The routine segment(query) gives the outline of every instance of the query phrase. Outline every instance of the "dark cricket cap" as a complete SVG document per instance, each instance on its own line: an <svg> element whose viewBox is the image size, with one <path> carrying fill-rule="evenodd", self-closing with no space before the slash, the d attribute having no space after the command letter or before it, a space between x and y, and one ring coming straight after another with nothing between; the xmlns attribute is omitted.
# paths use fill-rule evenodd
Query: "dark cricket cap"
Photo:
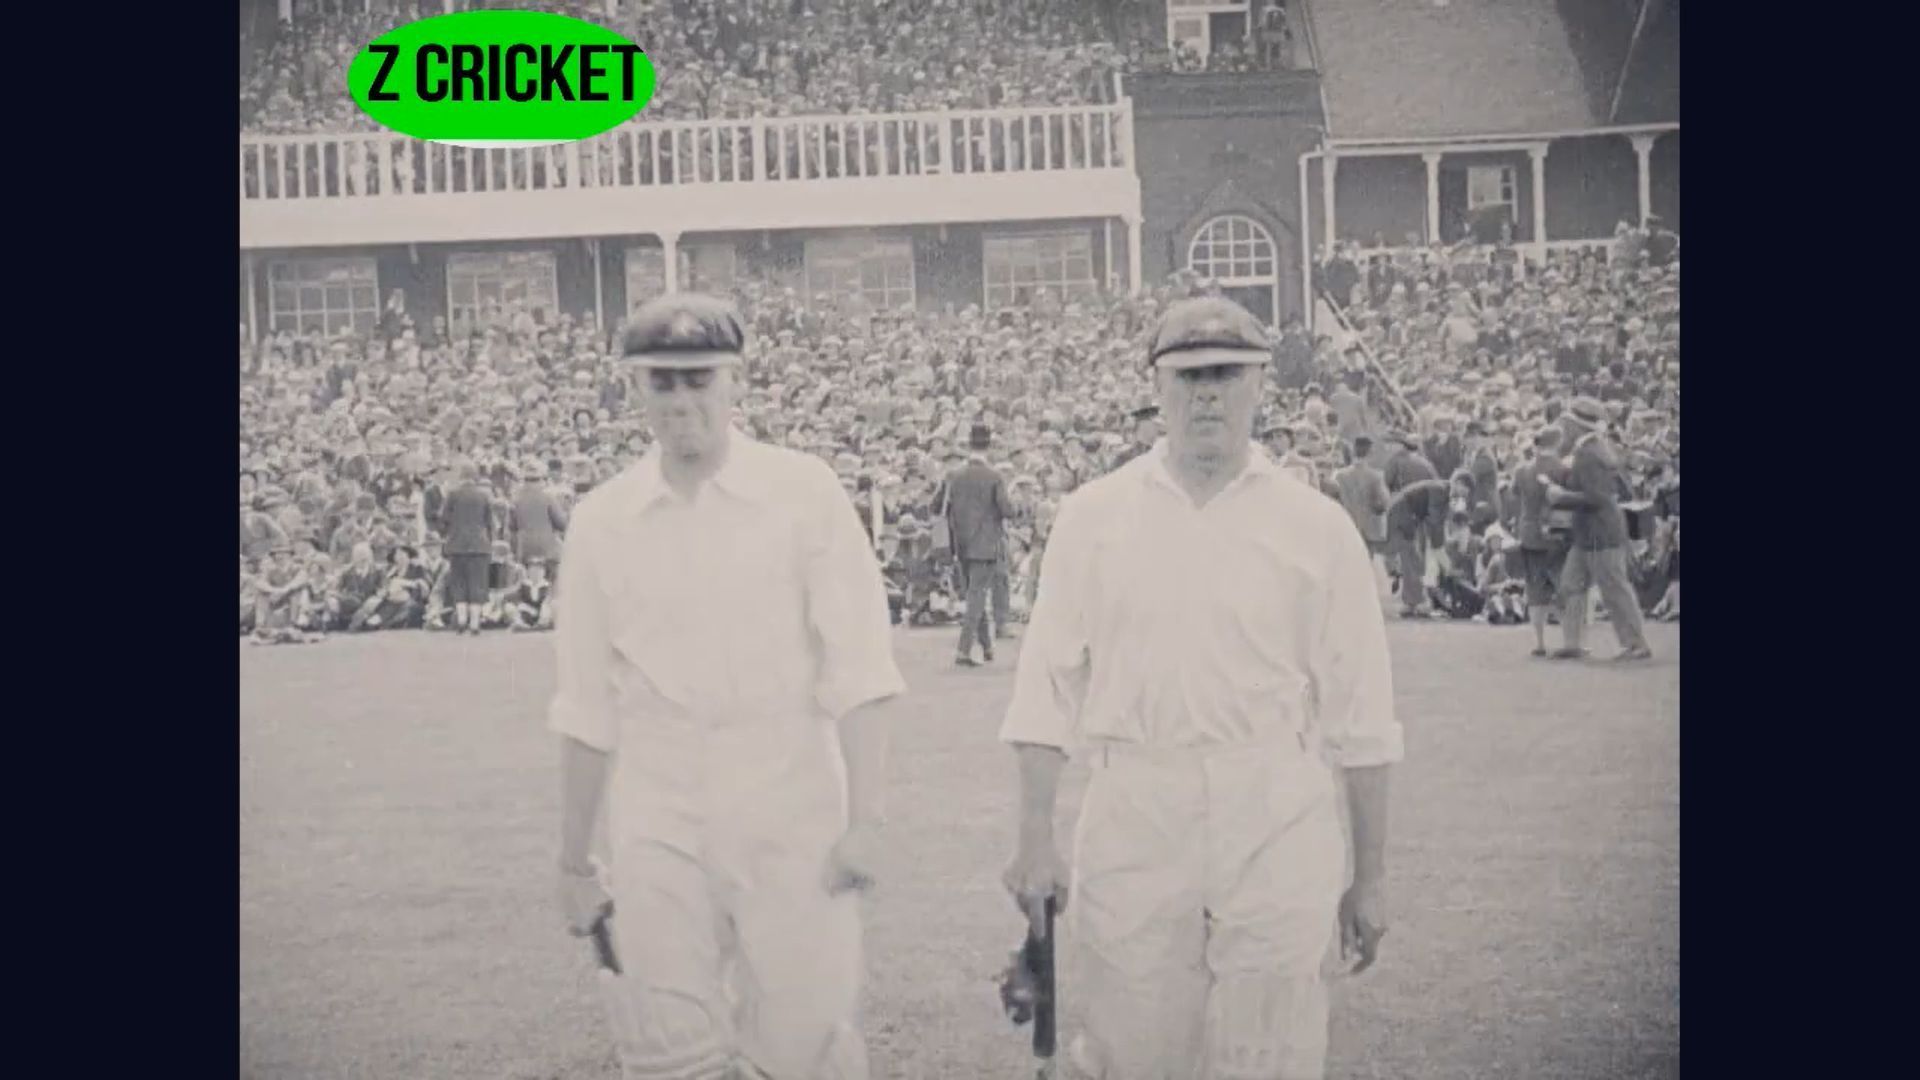
<svg viewBox="0 0 1920 1080"><path fill-rule="evenodd" d="M1179 301L1170 305L1155 328L1149 343L1149 361L1152 366L1179 369L1235 363L1265 363L1271 355L1264 327L1255 316L1234 302L1221 297L1200 297Z"/></svg>
<svg viewBox="0 0 1920 1080"><path fill-rule="evenodd" d="M746 335L740 317L732 305L724 300L698 293L672 293L647 302L634 313L620 340L620 357L645 367L685 369L739 365Z"/></svg>

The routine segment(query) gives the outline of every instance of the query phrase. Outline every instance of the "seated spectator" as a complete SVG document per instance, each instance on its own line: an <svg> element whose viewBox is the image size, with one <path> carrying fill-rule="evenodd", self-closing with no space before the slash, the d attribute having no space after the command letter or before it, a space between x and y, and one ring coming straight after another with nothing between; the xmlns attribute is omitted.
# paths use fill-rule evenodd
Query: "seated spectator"
<svg viewBox="0 0 1920 1080"><path fill-rule="evenodd" d="M363 540L352 545L349 564L343 569L333 590L342 622L334 624L353 633L367 629L366 623L378 607L387 575L374 560L372 546Z"/></svg>
<svg viewBox="0 0 1920 1080"><path fill-rule="evenodd" d="M551 586L547 579L547 562L537 559L526 563L524 580L508 595L507 602L510 626L513 631L548 630L552 628L554 616L551 601Z"/></svg>
<svg viewBox="0 0 1920 1080"><path fill-rule="evenodd" d="M364 620L364 628L370 630L413 628L418 625L425 606L429 581L428 573L414 561L417 551L411 545L397 544L391 552L389 569L381 586L372 610Z"/></svg>

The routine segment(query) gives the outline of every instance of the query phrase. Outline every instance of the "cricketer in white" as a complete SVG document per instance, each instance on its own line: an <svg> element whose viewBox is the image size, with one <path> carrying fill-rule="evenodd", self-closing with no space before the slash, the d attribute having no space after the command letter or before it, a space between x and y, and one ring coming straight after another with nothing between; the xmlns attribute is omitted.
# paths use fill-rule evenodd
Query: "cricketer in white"
<svg viewBox="0 0 1920 1080"><path fill-rule="evenodd" d="M609 901L592 876L587 853L603 790L607 796L614 926L639 1035L618 1047L625 1078L773 1077L779 1080L863 1080L867 1053L855 1023L862 962L857 893L871 884L874 831L881 817L885 735L873 705L906 689L892 657L884 585L853 506L825 462L759 442L728 426L740 334L736 316L710 299L679 293L636 312L625 343L659 447L581 502L567 537L557 594L558 687L549 722L563 738L561 895L571 930L585 934Z"/></svg>
<svg viewBox="0 0 1920 1080"><path fill-rule="evenodd" d="M1022 789L1016 852L1004 880L1022 906L1052 891L1063 899L1075 953L1064 969L1063 993L1081 1024L1064 1057L1069 1074L1115 1080L1304 1080L1324 1076L1328 1020L1325 965L1337 933L1357 972L1372 963L1385 924L1381 906L1389 764L1402 758L1385 631L1366 546L1342 506L1288 475L1250 440L1267 351L1258 322L1228 300L1208 297L1171 306L1149 346L1168 435L1149 452L1066 498L1056 519L1001 738L1017 747ZM1069 882L1052 833L1058 775L1069 751L1091 764ZM1348 888L1334 777L1328 763L1344 769L1353 837L1353 880Z"/></svg>

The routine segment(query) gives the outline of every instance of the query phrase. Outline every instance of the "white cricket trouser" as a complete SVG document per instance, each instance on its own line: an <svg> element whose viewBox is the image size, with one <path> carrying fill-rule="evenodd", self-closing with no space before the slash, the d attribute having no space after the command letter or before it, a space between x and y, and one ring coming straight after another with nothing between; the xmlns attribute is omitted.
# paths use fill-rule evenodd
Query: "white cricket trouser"
<svg viewBox="0 0 1920 1080"><path fill-rule="evenodd" d="M1071 1071L1102 1080L1318 1080L1325 1072L1329 1001L1322 967L1335 940L1337 909L1345 874L1345 853L1331 770L1295 735L1283 743L1165 750L1116 745L1091 751L1092 774L1077 828L1069 916L1076 957L1062 992L1065 1006L1079 1015L1082 1030L1065 1055Z"/></svg>
<svg viewBox="0 0 1920 1080"><path fill-rule="evenodd" d="M856 895L828 896L822 881L826 860L846 821L842 779L830 761L803 758L789 763L732 762L719 773L695 766L678 775L656 766L649 786L666 796L622 804L611 851L616 935L638 1036L618 1047L625 1080L716 1080L760 1076L781 1080L866 1080L865 1046L855 1024L861 969L859 909ZM725 793L699 790L715 774L742 782Z"/></svg>

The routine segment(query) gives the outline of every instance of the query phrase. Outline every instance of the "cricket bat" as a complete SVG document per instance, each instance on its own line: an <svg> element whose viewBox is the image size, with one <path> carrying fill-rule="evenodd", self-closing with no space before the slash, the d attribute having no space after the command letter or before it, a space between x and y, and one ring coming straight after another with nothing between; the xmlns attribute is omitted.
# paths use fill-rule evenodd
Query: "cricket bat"
<svg viewBox="0 0 1920 1080"><path fill-rule="evenodd" d="M1052 1077L1057 1041L1057 987L1055 975L1054 926L1058 899L1049 895L1045 901L1027 905L1028 929L1026 939L1013 954L1011 962L1001 980L1002 1007L1016 1026L1033 1022L1032 1051L1040 1063L1037 1076L1044 1080Z"/></svg>
<svg viewBox="0 0 1920 1080"><path fill-rule="evenodd" d="M612 911L609 907L594 925L588 935L594 953L597 969L595 975L600 996L619 1055L624 1060L633 1056L643 1037L631 992L625 981L612 932ZM600 872L605 882L605 869L601 866Z"/></svg>

